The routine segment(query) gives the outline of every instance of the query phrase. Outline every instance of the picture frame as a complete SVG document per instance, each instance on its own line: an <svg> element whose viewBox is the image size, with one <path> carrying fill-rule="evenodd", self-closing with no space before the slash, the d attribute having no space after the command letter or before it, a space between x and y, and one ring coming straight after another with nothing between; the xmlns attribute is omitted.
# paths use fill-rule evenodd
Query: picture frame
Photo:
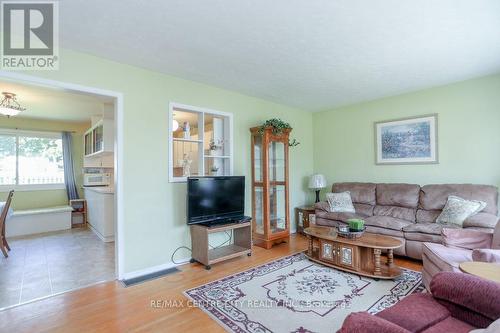
<svg viewBox="0 0 500 333"><path fill-rule="evenodd" d="M409 164L435 164L439 163L438 156L438 114L428 114L419 116L376 122L374 123L375 141L375 163L378 165L385 165L390 164L394 165Z"/></svg>

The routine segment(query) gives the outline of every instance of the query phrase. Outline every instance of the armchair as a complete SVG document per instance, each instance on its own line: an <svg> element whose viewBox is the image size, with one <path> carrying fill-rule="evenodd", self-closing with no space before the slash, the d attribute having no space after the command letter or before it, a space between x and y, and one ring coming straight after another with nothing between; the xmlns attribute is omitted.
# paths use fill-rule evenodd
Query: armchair
<svg viewBox="0 0 500 333"><path fill-rule="evenodd" d="M486 328L500 317L500 284L466 274L450 272L440 272L434 276L430 285L431 293L418 293L410 295L393 306L373 315L366 312L359 312L351 313L345 320L342 327L337 333L407 333L414 332L431 333L444 332L465 333L477 328Z"/></svg>
<svg viewBox="0 0 500 333"><path fill-rule="evenodd" d="M500 263L500 223L497 223L493 234L478 230L464 229L456 229L442 228L442 236L443 244L431 243L427 242L423 244L423 254L422 258L423 262L423 281L426 288L430 291L430 282L433 276L439 272L444 271L460 272L459 265L461 262L472 261L495 262Z"/></svg>

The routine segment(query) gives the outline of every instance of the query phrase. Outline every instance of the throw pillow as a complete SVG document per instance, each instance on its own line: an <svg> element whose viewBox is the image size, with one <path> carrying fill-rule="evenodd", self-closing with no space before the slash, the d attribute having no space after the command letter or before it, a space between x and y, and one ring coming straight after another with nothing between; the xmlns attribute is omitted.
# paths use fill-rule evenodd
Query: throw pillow
<svg viewBox="0 0 500 333"><path fill-rule="evenodd" d="M441 213L435 221L442 224L451 223L462 226L463 222L469 217L475 215L486 207L486 203L482 201L474 200L468 200L455 196L449 196L446 204Z"/></svg>
<svg viewBox="0 0 500 333"><path fill-rule="evenodd" d="M355 209L352 202L351 196L349 191L344 192L336 193L327 193L326 196L329 206L331 212L344 212L355 213Z"/></svg>

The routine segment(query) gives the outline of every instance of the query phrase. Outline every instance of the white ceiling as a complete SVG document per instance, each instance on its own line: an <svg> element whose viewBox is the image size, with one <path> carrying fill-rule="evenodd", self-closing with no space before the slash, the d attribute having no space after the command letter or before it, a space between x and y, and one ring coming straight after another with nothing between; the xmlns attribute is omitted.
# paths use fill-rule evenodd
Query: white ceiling
<svg viewBox="0 0 500 333"><path fill-rule="evenodd" d="M18 102L27 109L15 117L74 122L90 122L91 116L103 116L103 104L110 101L95 96L70 92L37 86L27 85L4 80L0 80L0 92L8 92L15 93Z"/></svg>
<svg viewBox="0 0 500 333"><path fill-rule="evenodd" d="M147 1L127 0L74 0L60 2L61 46L118 61L233 90L284 104L315 111L449 83L500 72L500 0L424 0L412 1L390 0L256 0L249 1L221 0L151 0Z"/></svg>

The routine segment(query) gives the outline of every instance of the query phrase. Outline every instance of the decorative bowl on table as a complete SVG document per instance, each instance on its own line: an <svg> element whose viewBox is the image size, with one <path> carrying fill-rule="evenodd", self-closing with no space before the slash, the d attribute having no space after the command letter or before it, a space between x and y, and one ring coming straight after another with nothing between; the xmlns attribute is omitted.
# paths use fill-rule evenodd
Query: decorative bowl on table
<svg viewBox="0 0 500 333"><path fill-rule="evenodd" d="M337 228L338 232L340 232L345 233L350 231L350 227L347 225L339 225Z"/></svg>
<svg viewBox="0 0 500 333"><path fill-rule="evenodd" d="M360 219L349 219L348 221L347 219L348 225L341 225L337 227L337 231L339 236L352 239L360 238L363 234L365 230L364 221Z"/></svg>

